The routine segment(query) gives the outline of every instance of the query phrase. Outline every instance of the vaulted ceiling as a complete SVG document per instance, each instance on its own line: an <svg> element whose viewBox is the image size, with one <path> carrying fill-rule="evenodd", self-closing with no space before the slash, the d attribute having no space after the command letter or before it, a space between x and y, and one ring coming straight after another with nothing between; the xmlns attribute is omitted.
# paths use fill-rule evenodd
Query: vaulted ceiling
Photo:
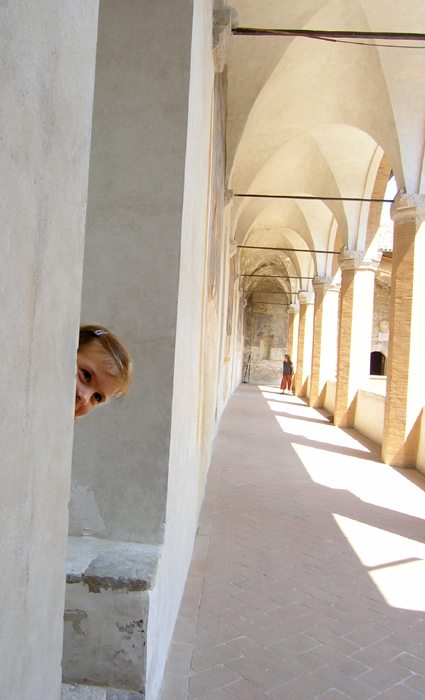
<svg viewBox="0 0 425 700"><path fill-rule="evenodd" d="M422 192L424 187L425 93L425 42L384 38L327 40L302 36L263 36L233 35L229 70L227 136L228 187L234 194L232 209L232 234L240 248L240 270L242 274L274 275L273 288L277 285L289 295L301 289L310 289L313 275L332 276L337 268L335 255L319 251L337 251L343 248L373 251L376 246L381 204L351 200L382 199L390 171L395 171L398 187L410 192ZM425 14L421 0L405 0L402 5L397 0L301 0L293 4L281 0L233 0L232 5L238 16L237 28L276 29L400 33L425 32ZM258 277L255 281L245 277L245 288L260 291L271 283L266 277ZM250 195L280 195L274 199Z"/></svg>

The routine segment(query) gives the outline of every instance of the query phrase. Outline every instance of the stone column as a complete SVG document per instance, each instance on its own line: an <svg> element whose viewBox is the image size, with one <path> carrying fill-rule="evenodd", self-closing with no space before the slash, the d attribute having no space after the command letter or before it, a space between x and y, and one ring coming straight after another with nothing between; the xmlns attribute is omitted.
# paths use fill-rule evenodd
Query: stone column
<svg viewBox="0 0 425 700"><path fill-rule="evenodd" d="M315 294L313 340L313 349L309 406L320 407L324 405L324 397L327 379L335 379L337 356L338 303L339 299L340 284L335 283L333 278L316 276L313 283Z"/></svg>
<svg viewBox="0 0 425 700"><path fill-rule="evenodd" d="M372 328L375 273L380 259L379 253L373 261L364 251L343 251L339 257L340 268L342 272L337 382L334 423L341 427L350 427L354 425L356 395L359 388L367 386L370 369L370 355Z"/></svg>
<svg viewBox="0 0 425 700"><path fill-rule="evenodd" d="M425 279L423 268L425 257L425 195L407 194L398 194L392 207L392 217L395 223L391 299L389 349L384 433L382 451L383 462L394 466L407 468L415 467L420 415L424 405L425 387L424 356L425 340L425 315L424 311L425 289Z"/></svg>
<svg viewBox="0 0 425 700"><path fill-rule="evenodd" d="M313 329L314 293L304 291L300 291L298 295L300 305L298 343L297 352L297 361L295 383L295 394L298 396L307 396L307 381L311 371Z"/></svg>
<svg viewBox="0 0 425 700"><path fill-rule="evenodd" d="M287 353L289 354L294 365L296 368L297 356L298 330L299 330L299 304L292 304L287 308L288 318L288 330Z"/></svg>

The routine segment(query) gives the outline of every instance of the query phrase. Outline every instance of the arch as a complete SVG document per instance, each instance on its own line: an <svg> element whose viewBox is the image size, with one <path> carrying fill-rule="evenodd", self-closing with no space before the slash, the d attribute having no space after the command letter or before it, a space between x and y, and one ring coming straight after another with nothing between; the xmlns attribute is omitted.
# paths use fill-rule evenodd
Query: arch
<svg viewBox="0 0 425 700"><path fill-rule="evenodd" d="M372 351L370 358L370 375L379 376L386 376L386 366L387 358L382 352L378 351Z"/></svg>

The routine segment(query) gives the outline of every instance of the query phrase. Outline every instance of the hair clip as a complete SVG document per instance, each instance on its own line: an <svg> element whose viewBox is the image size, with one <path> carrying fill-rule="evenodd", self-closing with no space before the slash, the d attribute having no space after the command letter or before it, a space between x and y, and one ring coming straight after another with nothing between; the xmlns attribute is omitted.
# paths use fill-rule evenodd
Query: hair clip
<svg viewBox="0 0 425 700"><path fill-rule="evenodd" d="M93 331L94 334L98 336L103 334L107 334L109 333L105 330L97 330Z"/></svg>

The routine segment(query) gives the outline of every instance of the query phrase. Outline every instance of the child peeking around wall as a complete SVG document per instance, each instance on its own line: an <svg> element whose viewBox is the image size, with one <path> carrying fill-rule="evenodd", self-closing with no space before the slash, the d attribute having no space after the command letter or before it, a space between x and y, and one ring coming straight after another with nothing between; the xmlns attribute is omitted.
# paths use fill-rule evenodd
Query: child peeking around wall
<svg viewBox="0 0 425 700"><path fill-rule="evenodd" d="M77 354L77 365L75 411L75 418L85 415L97 406L106 402L111 396L122 397L128 392L131 381L132 369L130 352L124 343L115 335L107 329L98 325L85 325L80 327L79 342Z"/></svg>

